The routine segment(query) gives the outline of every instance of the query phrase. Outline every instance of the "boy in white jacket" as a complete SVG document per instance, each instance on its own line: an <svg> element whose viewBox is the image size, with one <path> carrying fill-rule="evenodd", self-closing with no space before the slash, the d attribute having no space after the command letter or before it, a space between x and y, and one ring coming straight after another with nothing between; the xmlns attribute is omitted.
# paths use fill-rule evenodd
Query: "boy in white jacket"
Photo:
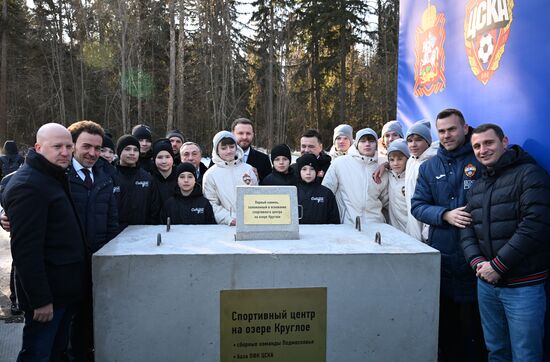
<svg viewBox="0 0 550 362"><path fill-rule="evenodd" d="M372 174L378 166L377 145L378 138L376 132L369 128L365 128L356 133L355 142L349 149L347 155L338 158L333 161L324 178L322 184L327 187L335 194L342 223L354 224L358 215L363 225L369 222L386 222L381 210L388 205L388 174L383 175L381 184L373 183Z"/></svg>
<svg viewBox="0 0 550 362"><path fill-rule="evenodd" d="M212 206L217 224L224 224L234 226L236 223L236 209L237 199L236 186L245 185L258 185L258 181L255 173L251 166L243 162L243 150L237 145L237 141L235 137L231 132L225 131L220 131L214 136L213 141L212 161L215 164L207 170L203 178L203 194L208 199Z"/></svg>
<svg viewBox="0 0 550 362"><path fill-rule="evenodd" d="M405 192L405 181L407 160L408 160L410 154L407 146L407 142L403 139L397 139L392 142L387 151L390 169L389 176L388 190L389 198L389 205L388 209L389 213L390 224L403 232L407 232L407 222L408 218L406 197Z"/></svg>
<svg viewBox="0 0 550 362"><path fill-rule="evenodd" d="M407 131L406 138L410 154L406 167L405 188L408 218L407 223L407 233L418 240L423 241L427 240L427 229L429 227L424 225L413 216L411 212L411 200L414 194L418 177L420 165L425 161L436 155L438 143L431 147L432 140L429 121L419 121L412 125Z"/></svg>

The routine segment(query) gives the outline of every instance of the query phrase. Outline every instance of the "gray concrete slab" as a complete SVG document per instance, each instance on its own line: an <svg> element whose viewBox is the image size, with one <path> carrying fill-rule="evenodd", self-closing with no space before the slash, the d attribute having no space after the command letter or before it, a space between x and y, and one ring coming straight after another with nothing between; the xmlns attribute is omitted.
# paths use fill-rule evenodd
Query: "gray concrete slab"
<svg viewBox="0 0 550 362"><path fill-rule="evenodd" d="M296 288L327 287L327 361L436 361L439 292L440 256L437 251L386 224L368 224L359 232L350 225L301 225L299 240L259 240L240 242L234 240L235 228L222 225L175 225L169 233L161 226L131 226L93 256L96 359L103 361L127 360L138 361L178 361L185 355L185 360L210 362L220 360L220 291L236 289ZM382 245L374 243L375 232L382 234ZM162 246L156 246L156 233L162 233Z"/></svg>

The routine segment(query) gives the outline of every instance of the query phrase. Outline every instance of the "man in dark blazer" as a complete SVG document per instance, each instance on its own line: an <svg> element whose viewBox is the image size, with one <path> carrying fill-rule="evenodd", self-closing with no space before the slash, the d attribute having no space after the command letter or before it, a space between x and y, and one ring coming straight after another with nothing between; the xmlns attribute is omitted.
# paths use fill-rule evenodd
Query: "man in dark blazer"
<svg viewBox="0 0 550 362"><path fill-rule="evenodd" d="M23 331L23 341L18 360L59 360L68 343L69 327L74 311L86 288L86 250L85 235L69 190L69 183L66 171L70 164L73 150L73 144L70 132L60 124L50 123L42 126L37 133L35 146L29 152L24 165L12 176L3 193L3 203L11 225L11 250L15 268L17 295L21 308L25 314L25 325Z"/></svg>
<svg viewBox="0 0 550 362"><path fill-rule="evenodd" d="M256 150L251 146L254 138L254 130L252 122L246 118L237 118L232 124L232 133L236 136L238 145L244 150L244 161L248 164L255 168L260 181L269 174L271 173L272 169L271 163L269 157L265 154Z"/></svg>

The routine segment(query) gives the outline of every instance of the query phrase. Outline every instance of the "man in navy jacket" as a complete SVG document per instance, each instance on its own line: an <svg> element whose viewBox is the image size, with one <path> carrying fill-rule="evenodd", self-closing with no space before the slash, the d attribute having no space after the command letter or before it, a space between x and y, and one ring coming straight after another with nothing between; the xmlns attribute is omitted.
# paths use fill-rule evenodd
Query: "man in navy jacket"
<svg viewBox="0 0 550 362"><path fill-rule="evenodd" d="M466 193L480 176L480 165L474 155L470 141L470 128L466 123L461 112L455 109L445 109L437 115L436 124L440 142L440 147L436 156L421 165L416 187L412 201L411 210L414 217L424 223L430 225L428 244L441 252L441 282L439 344L440 360L445 361L474 361L486 359L477 304L475 275L465 259L460 244L460 229L469 225L472 216L464 210L466 203Z"/></svg>
<svg viewBox="0 0 550 362"><path fill-rule="evenodd" d="M54 123L44 125L38 130L34 149L30 150L24 165L12 176L3 193L3 203L11 225L11 249L15 267L17 294L21 309L25 311L25 326L23 332L23 341L18 360L59 360L67 345L70 322L74 311L86 288L86 251L85 236L69 188L66 170L70 164L73 148L73 143L69 131L61 125Z"/></svg>
<svg viewBox="0 0 550 362"><path fill-rule="evenodd" d="M100 153L105 131L100 125L92 121L84 120L71 124L68 128L74 143L74 155L68 171L69 175L70 191L86 236L88 265L91 266L91 255L97 251L118 234L118 213L115 195L113 193L113 179L114 167L100 157ZM88 288L81 304L74 317L71 331L69 359L80 361L85 360L87 356L92 356L93 342L92 289ZM91 269L87 269L87 276L91 282Z"/></svg>

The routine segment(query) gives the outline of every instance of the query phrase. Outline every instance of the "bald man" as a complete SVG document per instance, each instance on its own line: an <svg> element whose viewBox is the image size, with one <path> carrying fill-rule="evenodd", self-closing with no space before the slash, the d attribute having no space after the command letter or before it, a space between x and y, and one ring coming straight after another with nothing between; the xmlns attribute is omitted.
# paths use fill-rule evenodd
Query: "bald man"
<svg viewBox="0 0 550 362"><path fill-rule="evenodd" d="M69 184L66 171L71 162L73 147L71 135L64 126L54 123L44 124L38 131L34 148L30 150L24 164L8 183L2 195L4 207L10 221L11 231L11 250L15 267L17 298L25 315L25 322L22 347L17 361L59 360L67 346L69 327L76 306L85 291L85 273L86 267L84 234L78 218L69 190Z"/></svg>

